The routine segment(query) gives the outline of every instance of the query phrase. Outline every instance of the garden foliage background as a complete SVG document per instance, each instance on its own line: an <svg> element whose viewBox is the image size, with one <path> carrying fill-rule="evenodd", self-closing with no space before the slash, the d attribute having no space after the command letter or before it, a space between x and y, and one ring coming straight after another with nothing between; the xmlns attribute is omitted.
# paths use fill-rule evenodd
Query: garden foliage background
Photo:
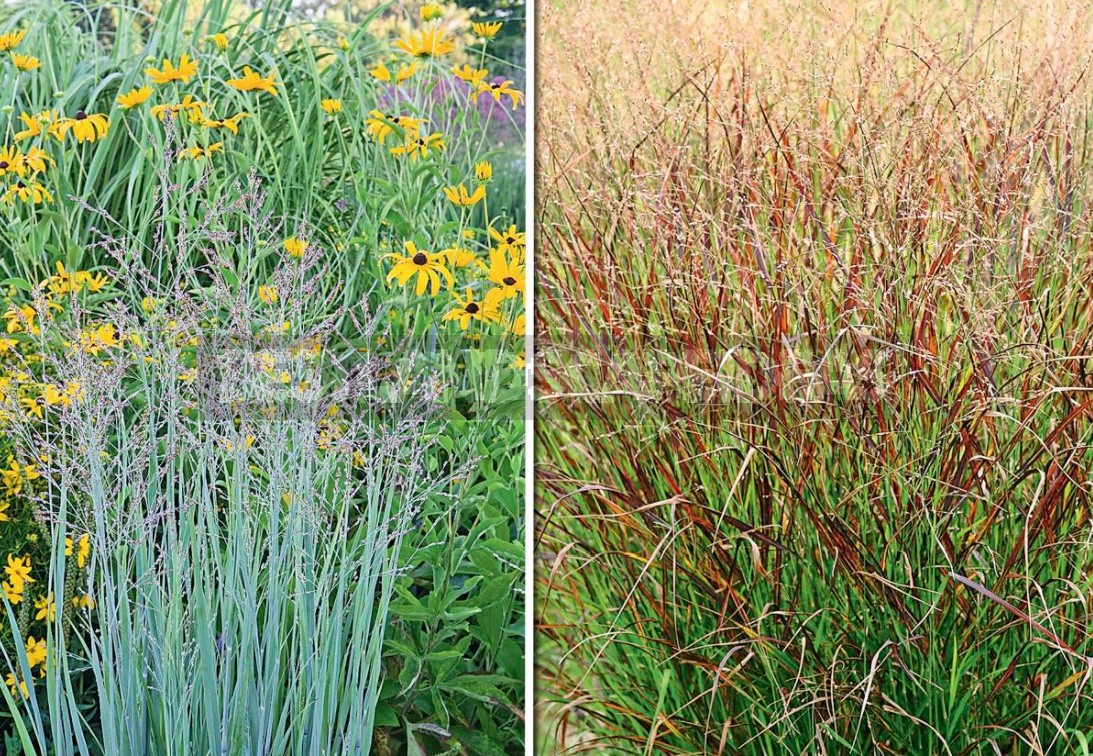
<svg viewBox="0 0 1093 756"><path fill-rule="evenodd" d="M233 499L221 487L239 473L257 496L273 496L270 481L256 474L257 459L344 476L348 510L376 486L358 444L345 465L328 461L349 428L412 421L413 475L391 489L399 526L367 553L398 547L388 568L375 570L378 609L390 604L376 693L374 752L505 754L523 752L523 513L524 8L522 3L145 2L130 4L40 0L0 6L0 133L4 134L0 162L0 312L0 467L0 559L5 571L7 707L0 707L7 752L103 752L102 721L142 722L149 744L171 729L127 708L128 693L108 701L92 648L126 609L95 591L120 563L93 523L57 509L57 491L70 491L49 470L63 453L27 447L95 412L90 397L108 397L86 377L117 372L114 400L125 418L146 418L155 386L172 383L162 400L197 397L202 345L239 346L239 333L254 337L259 376L282 392L305 385L275 361L320 343L353 370L369 370L413 399L399 412L369 408L355 424L324 403L313 448L297 451L291 432L275 456L237 415L212 439L214 424L191 406L178 422L200 448L181 450L178 465L159 470L135 454L130 465L149 467L146 478L113 468L120 502L129 485L154 489L172 474L207 493L209 507L228 518ZM314 715L313 725L289 719L272 725L302 753L322 748L309 726L328 728L327 745L339 745L340 709L324 721L303 688L283 711ZM213 669L193 669L192 689L221 685L232 667L223 656L225 637L216 636ZM194 630L184 601L163 622L178 635L145 636L147 655ZM169 332L174 373L132 385L126 376L163 368L147 344ZM233 569L226 546L193 521L194 534L212 543L213 585ZM272 553L256 548L254 585L273 580ZM116 673L138 681L153 661L121 658ZM202 487L179 471L194 468L223 471L225 479ZM264 640L255 648L274 657L301 638ZM258 517L257 534L267 538L273 517ZM296 494L286 490L275 498L292 511ZM347 694L334 677L314 683ZM68 367L82 364L83 384ZM247 737L226 741L245 750Z"/></svg>

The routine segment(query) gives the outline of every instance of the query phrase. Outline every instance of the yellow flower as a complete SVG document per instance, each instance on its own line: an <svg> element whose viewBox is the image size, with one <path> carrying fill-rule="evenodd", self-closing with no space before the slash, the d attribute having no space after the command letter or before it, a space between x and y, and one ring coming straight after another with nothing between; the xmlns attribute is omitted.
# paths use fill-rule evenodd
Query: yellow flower
<svg viewBox="0 0 1093 756"><path fill-rule="evenodd" d="M45 639L37 640L32 636L28 636L25 647L28 665L32 668L46 663L48 654L47 645Z"/></svg>
<svg viewBox="0 0 1093 756"><path fill-rule="evenodd" d="M13 305L4 313L3 317L7 322L7 330L8 334L20 332L26 330L33 334L37 334L39 332L34 323L37 312L33 306L29 305L21 307L17 307Z"/></svg>
<svg viewBox="0 0 1093 756"><path fill-rule="evenodd" d="M240 91L263 91L274 95L278 94L274 80L274 74L272 73L265 77L260 76L248 66L244 66L244 75L240 78L228 79L226 83L230 86Z"/></svg>
<svg viewBox="0 0 1093 756"><path fill-rule="evenodd" d="M40 62L38 58L13 52L11 58L13 64L18 70L29 71L34 70L40 67Z"/></svg>
<svg viewBox="0 0 1093 756"><path fill-rule="evenodd" d="M389 116L377 110L372 110L365 121L367 133L374 138L382 145L387 137L399 130L403 136L416 138L419 134L422 120L406 116Z"/></svg>
<svg viewBox="0 0 1093 756"><path fill-rule="evenodd" d="M175 104L163 104L155 106L151 109L152 115L162 121L167 113L174 115L186 110L191 122L198 123L204 118L202 110L209 104L204 101L198 101L191 95L187 94L183 98L182 102Z"/></svg>
<svg viewBox="0 0 1093 756"><path fill-rule="evenodd" d="M456 247L452 247L442 251L448 265L455 269L464 268L474 263L477 259L477 255L472 251L464 248Z"/></svg>
<svg viewBox="0 0 1093 756"><path fill-rule="evenodd" d="M10 502L5 500L6 501L0 501L0 522L6 522L10 521L10 516L6 513L10 506Z"/></svg>
<svg viewBox="0 0 1093 756"><path fill-rule="evenodd" d="M505 95L509 96L512 102L512 109L515 110L524 99L523 93L512 88L513 81L505 80L499 83L491 83L483 81L479 82L478 89L480 93L485 92L490 93L497 102L501 102L501 97Z"/></svg>
<svg viewBox="0 0 1093 756"><path fill-rule="evenodd" d="M0 200L6 204L11 204L16 198L27 204L38 204L42 202L53 202L53 195L40 183L33 181L28 182L18 181L5 191Z"/></svg>
<svg viewBox="0 0 1093 756"><path fill-rule="evenodd" d="M56 608L54 599L54 595L51 591L47 597L40 598L35 601L35 608L38 610L35 616L35 620L44 620L51 623L55 621L56 615Z"/></svg>
<svg viewBox="0 0 1093 756"><path fill-rule="evenodd" d="M395 155L405 154L410 156L411 160L415 160L419 157L427 157L430 150L441 151L446 147L442 134L436 133L424 137L407 134L407 138L405 143L391 149L391 153Z"/></svg>
<svg viewBox="0 0 1093 756"><path fill-rule="evenodd" d="M96 605L94 599L88 594L83 594L85 595L73 597L72 604L76 609L84 609L93 610Z"/></svg>
<svg viewBox="0 0 1093 756"><path fill-rule="evenodd" d="M127 93L121 94L117 97L117 102L120 107L124 109L128 109L141 104L147 100L153 92L152 87L146 85L141 87L133 89Z"/></svg>
<svg viewBox="0 0 1093 756"><path fill-rule="evenodd" d="M329 98L331 99L323 99L321 102L321 108L327 113L332 115L342 111L342 102L338 99Z"/></svg>
<svg viewBox="0 0 1093 756"><path fill-rule="evenodd" d="M70 130L77 142L81 143L85 141L94 142L99 139L105 137L109 129L109 120L105 114L88 114L82 110L78 110L73 118L64 118L53 123L49 128L49 133L61 142Z"/></svg>
<svg viewBox="0 0 1093 756"><path fill-rule="evenodd" d="M338 36L337 43L338 47L344 51L348 51L350 48L350 43L349 39L343 36Z"/></svg>
<svg viewBox="0 0 1093 756"><path fill-rule="evenodd" d="M4 581L0 587L9 603L14 605L22 602L24 586L22 583L14 583L10 581Z"/></svg>
<svg viewBox="0 0 1093 756"><path fill-rule="evenodd" d="M26 682L18 680L14 674L10 672L5 676L5 683L14 697L18 689L24 699L29 698L29 691Z"/></svg>
<svg viewBox="0 0 1093 756"><path fill-rule="evenodd" d="M511 364L511 368L515 370L524 370L526 366L526 362L523 353L521 353L516 355L512 363Z"/></svg>
<svg viewBox="0 0 1093 756"><path fill-rule="evenodd" d="M25 583L36 582L30 577L31 565L29 556L21 556L17 558L12 554L9 553L4 570L8 577L8 582L12 587L14 591L22 593Z"/></svg>
<svg viewBox="0 0 1093 756"><path fill-rule="evenodd" d="M204 128L217 129L221 128L226 129L232 133L237 135L239 130L239 123L245 118L251 115L244 111L240 111L233 116L222 119L211 119L206 117L202 114L200 118L200 125Z"/></svg>
<svg viewBox="0 0 1093 756"><path fill-rule="evenodd" d="M403 244L407 254L403 256L396 253L388 253L385 258L391 257L397 261L387 276L387 281L394 279L401 285L406 285L410 278L416 276L415 295L421 295L428 288L432 297L439 293L441 286L440 279L442 275L447 281L450 288L454 283L453 277L443 263L444 254L432 254L417 248L413 241L407 241Z"/></svg>
<svg viewBox="0 0 1093 756"><path fill-rule="evenodd" d="M27 418L43 419L42 405L34 399L29 397L19 398L19 404L23 406Z"/></svg>
<svg viewBox="0 0 1093 756"><path fill-rule="evenodd" d="M503 233L491 228L489 232L491 236L498 244L498 249L505 253L510 253L516 256L521 255L520 248L526 247L526 234L517 231L515 225L512 225Z"/></svg>
<svg viewBox="0 0 1093 756"><path fill-rule="evenodd" d="M478 88L488 75L488 69L474 69L469 64L465 64L461 67L453 67L450 72L460 79L467 82L474 88Z"/></svg>
<svg viewBox="0 0 1093 756"><path fill-rule="evenodd" d="M97 356L102 350L112 348L120 345L114 324L102 324L81 332L79 336L80 348L85 353Z"/></svg>
<svg viewBox="0 0 1093 756"><path fill-rule="evenodd" d="M14 136L15 141L21 141L33 137L40 136L43 132L43 128L51 119L47 111L37 115L32 115L25 112L20 113L20 119L26 127L23 131L17 132Z"/></svg>
<svg viewBox="0 0 1093 756"><path fill-rule="evenodd" d="M9 457L9 468L0 470L0 480L9 496L19 495L23 490L24 484L36 480L41 477L33 465L20 465L14 458Z"/></svg>
<svg viewBox="0 0 1093 756"><path fill-rule="evenodd" d="M258 289L258 295L260 300L268 304L273 304L277 302L279 297L278 287L274 286L269 286L261 285Z"/></svg>
<svg viewBox="0 0 1093 756"><path fill-rule="evenodd" d="M511 298L524 291L525 284L523 271L520 266L509 260L508 256L500 249L493 249L490 253L490 266L488 272L488 279L496 285L495 291L499 291L503 299Z"/></svg>
<svg viewBox="0 0 1093 756"><path fill-rule="evenodd" d="M204 158L209 158L215 153L223 150L223 142L216 142L205 147L195 146L181 151L179 155L179 160L187 159L196 160Z"/></svg>
<svg viewBox="0 0 1093 756"><path fill-rule="evenodd" d="M526 336L526 317L524 313L521 313L514 319L509 329L511 333L520 336Z"/></svg>
<svg viewBox="0 0 1093 756"><path fill-rule="evenodd" d="M141 308L146 314L150 314L155 310L158 305L158 301L155 298L148 296L141 299Z"/></svg>
<svg viewBox="0 0 1093 756"><path fill-rule="evenodd" d="M418 69L417 61L413 61L408 64L404 64L400 66L396 74L393 77L388 68L382 62L370 70L371 75L378 80L399 85L414 75Z"/></svg>
<svg viewBox="0 0 1093 756"><path fill-rule="evenodd" d="M291 237L283 241L283 245L290 257L297 259L302 258L309 246L311 242L295 237Z"/></svg>
<svg viewBox="0 0 1093 756"><path fill-rule="evenodd" d="M491 39L498 34L502 27L502 22L480 22L472 23L472 32L477 36L484 39Z"/></svg>
<svg viewBox="0 0 1093 756"><path fill-rule="evenodd" d="M146 68L145 72L156 85L163 85L173 81L181 81L187 84L197 73L198 67L197 62L190 59L187 54L183 53L180 58L177 67L168 59L164 58L162 70L151 67Z"/></svg>
<svg viewBox="0 0 1093 756"><path fill-rule="evenodd" d="M34 146L28 149L23 158L24 163L31 171L38 172L44 172L47 167L47 162L53 162L53 160L42 148Z"/></svg>
<svg viewBox="0 0 1093 756"><path fill-rule="evenodd" d="M74 546L72 538L66 537L65 542L65 556L71 556L75 553L78 567L83 568L86 564L91 552L90 534L86 533L77 540Z"/></svg>
<svg viewBox="0 0 1093 756"><path fill-rule="evenodd" d="M457 186L447 187L443 187L443 192L450 201L458 206L467 207L473 206L485 198L486 194L485 186L478 185L473 193L469 193L465 185L461 183Z"/></svg>
<svg viewBox="0 0 1093 756"><path fill-rule="evenodd" d="M444 9L442 5L438 3L429 3L422 6L420 10L421 20L428 21L444 16Z"/></svg>
<svg viewBox="0 0 1093 756"><path fill-rule="evenodd" d="M25 29L3 34L0 34L0 52L7 52L13 50L22 40L26 33Z"/></svg>
<svg viewBox="0 0 1093 756"><path fill-rule="evenodd" d="M445 321L457 320L461 330L466 330L472 321L476 320L486 323L499 321L500 317L498 310L498 304L501 299L492 289L483 302L475 302L471 289L467 287L465 300L455 292L451 293L459 306L449 311L441 319Z"/></svg>
<svg viewBox="0 0 1093 756"><path fill-rule="evenodd" d="M9 174L15 174L21 176L26 175L26 163L21 152L16 148L5 146L0 151L0 178Z"/></svg>
<svg viewBox="0 0 1093 756"><path fill-rule="evenodd" d="M475 164L474 167L475 178L481 182L488 182L492 180L493 172L492 165L487 161L480 161Z"/></svg>
<svg viewBox="0 0 1093 756"><path fill-rule="evenodd" d="M422 30L419 34L410 33L394 43L396 47L414 57L423 58L437 57L454 51L454 43L445 37L442 31L436 28Z"/></svg>
<svg viewBox="0 0 1093 756"><path fill-rule="evenodd" d="M206 42L212 42L215 46L221 50L225 50L229 45L229 39L227 35L223 33L216 33L206 37Z"/></svg>

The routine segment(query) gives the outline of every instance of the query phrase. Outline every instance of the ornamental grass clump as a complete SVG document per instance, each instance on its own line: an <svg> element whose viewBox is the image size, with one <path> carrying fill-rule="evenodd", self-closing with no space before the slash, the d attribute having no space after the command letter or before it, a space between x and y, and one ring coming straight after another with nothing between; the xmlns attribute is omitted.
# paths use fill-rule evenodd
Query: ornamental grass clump
<svg viewBox="0 0 1093 756"><path fill-rule="evenodd" d="M378 322L364 307L339 309L313 296L312 277L321 271L321 249L290 266L287 251L275 307L262 300L222 250L252 249L256 238L228 229L243 216L265 229L260 195L243 191L240 199L213 208L197 234L164 242L156 258L195 254L187 245L199 245L210 264L202 269L175 268L174 281L160 282L122 240L104 237L99 245L118 262L101 301L89 302L37 286L32 301L40 358L23 380L58 387L66 397L29 416L16 391L5 394L6 430L17 459L33 460L40 520L50 535L49 571L38 571L41 589L63 612L44 602L43 638L4 646L12 682L8 700L25 749L75 753L369 753L380 690L381 653L404 537L428 496L437 495L460 470L426 471L431 436L443 427L438 416L440 381L416 368L410 346L376 353L358 347L374 339ZM98 703L91 709L77 707L73 680L92 686ZM23 639L17 605L5 601L13 635ZM51 305L58 297L72 297L65 311Z"/></svg>
<svg viewBox="0 0 1093 756"><path fill-rule="evenodd" d="M569 109L543 111L540 186L537 449L541 732L557 750L653 754L927 754L1084 753L1093 721L1090 379L1093 164L1090 154L1089 4L1070 5L1048 15L1035 3L1002 2L980 11L954 4L806 3L790 14L778 2L727 4L681 3L657 13L645 4L548 4L542 24L542 100L569 98ZM632 38L615 35L597 18L619 23L640 8L646 22Z"/></svg>

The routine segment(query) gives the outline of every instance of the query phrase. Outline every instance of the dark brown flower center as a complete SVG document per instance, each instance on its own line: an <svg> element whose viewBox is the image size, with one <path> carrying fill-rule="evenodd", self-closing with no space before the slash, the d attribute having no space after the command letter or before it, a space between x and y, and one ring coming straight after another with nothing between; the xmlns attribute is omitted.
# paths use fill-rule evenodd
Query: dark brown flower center
<svg viewBox="0 0 1093 756"><path fill-rule="evenodd" d="M75 118L77 120L83 120L87 118L86 112L82 110L76 111Z"/></svg>
<svg viewBox="0 0 1093 756"><path fill-rule="evenodd" d="M515 243L516 239L516 238L512 236L508 236L507 238L506 236L506 243L510 244L510 245Z"/></svg>
<svg viewBox="0 0 1093 756"><path fill-rule="evenodd" d="M0 169L6 169L10 166L9 165L8 161L0 161Z"/></svg>
<svg viewBox="0 0 1093 756"><path fill-rule="evenodd" d="M516 279L510 276L502 279L504 284L507 286L512 286L516 283Z"/></svg>
<svg viewBox="0 0 1093 756"><path fill-rule="evenodd" d="M479 312L479 308L478 304L474 302L471 302L466 305L465 310L468 313L473 315Z"/></svg>
<svg viewBox="0 0 1093 756"><path fill-rule="evenodd" d="M426 265L428 261L426 254L419 252L413 256L412 261L415 265L422 266Z"/></svg>

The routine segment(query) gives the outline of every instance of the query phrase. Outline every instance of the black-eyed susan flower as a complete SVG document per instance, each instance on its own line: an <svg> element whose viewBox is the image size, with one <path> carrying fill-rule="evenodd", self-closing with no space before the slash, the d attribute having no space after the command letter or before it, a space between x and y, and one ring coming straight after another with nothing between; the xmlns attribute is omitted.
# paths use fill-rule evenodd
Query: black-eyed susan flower
<svg viewBox="0 0 1093 756"><path fill-rule="evenodd" d="M119 94L117 98L117 102L120 107L124 109L129 109L137 106L147 101L153 92L152 87L146 85L141 87L133 89L126 93Z"/></svg>
<svg viewBox="0 0 1093 756"><path fill-rule="evenodd" d="M46 127L55 119L56 115L53 111L46 110L34 115L23 112L20 115L20 119L23 123L25 127L22 131L17 132L14 136L15 141L22 141L28 138L36 137L41 135Z"/></svg>
<svg viewBox="0 0 1093 756"><path fill-rule="evenodd" d="M262 91L274 95L278 94L275 81L275 76L272 72L265 77L261 76L248 66L244 66L243 76L239 78L228 79L226 83L230 86L240 91Z"/></svg>
<svg viewBox="0 0 1093 756"><path fill-rule="evenodd" d="M477 261L477 255L472 251L468 249L460 247L452 247L442 251L448 265L454 269L460 269L471 265Z"/></svg>
<svg viewBox="0 0 1093 756"><path fill-rule="evenodd" d="M388 115L376 110L371 110L365 121L367 133L382 145L386 138L397 131L407 138L419 136L422 119L398 115Z"/></svg>
<svg viewBox="0 0 1093 756"><path fill-rule="evenodd" d="M526 246L526 234L518 231L515 225L511 225L505 231L501 232L491 227L489 231L490 235L497 244L499 250L507 254L517 255L522 254L519 249Z"/></svg>
<svg viewBox="0 0 1093 756"><path fill-rule="evenodd" d="M53 162L53 158L48 155L41 147L34 146L29 148L23 156L23 162L30 171L37 173L45 172L47 168L47 163ZM0 159L0 166L2 166L2 159Z"/></svg>
<svg viewBox="0 0 1093 756"><path fill-rule="evenodd" d="M43 185L35 181L28 181L20 180L8 187L0 197L0 201L6 204L11 204L17 199L27 204L39 204L43 202L53 202L53 196Z"/></svg>
<svg viewBox="0 0 1093 756"><path fill-rule="evenodd" d="M224 33L215 33L206 37L204 41L213 43L220 51L226 50L230 43L228 36Z"/></svg>
<svg viewBox="0 0 1093 756"><path fill-rule="evenodd" d="M444 264L444 254L432 254L417 248L413 241L405 241L404 246L407 255L389 253L383 257L395 259L395 264L387 276L388 281L395 280L403 286L412 278L416 276L415 294L420 295L428 289L433 297L441 290L441 277L447 280L449 288L455 283L450 272Z"/></svg>
<svg viewBox="0 0 1093 756"><path fill-rule="evenodd" d="M466 330L472 321L478 321L484 323L498 322L501 318L497 307L501 299L491 290L482 302L475 301L471 289L467 287L465 299L453 291L452 295L458 304L458 306L449 311L442 317L443 321L457 320L461 330Z"/></svg>
<svg viewBox="0 0 1093 756"><path fill-rule="evenodd" d="M258 295L260 300L267 304L273 304L277 302L279 298L279 292L277 287L272 285L260 285L258 288Z"/></svg>
<svg viewBox="0 0 1093 756"><path fill-rule="evenodd" d="M162 70L151 67L146 68L145 72L156 85L164 85L173 81L180 81L187 84L197 73L198 69L197 61L189 59L189 55L183 52L176 67L169 59L165 58L162 63Z"/></svg>
<svg viewBox="0 0 1093 756"><path fill-rule="evenodd" d="M487 161L480 161L474 164L474 172L476 180L480 182L486 183L491 181L493 176L492 164Z"/></svg>
<svg viewBox="0 0 1093 756"><path fill-rule="evenodd" d="M73 597L72 602L73 607L77 609L85 609L92 610L95 608L96 604L94 600L90 594L84 594L82 595Z"/></svg>
<svg viewBox="0 0 1093 756"><path fill-rule="evenodd" d="M216 142L205 147L195 146L180 151L179 156L180 161L186 159L195 160L210 158L216 153L223 150L223 142Z"/></svg>
<svg viewBox="0 0 1093 756"><path fill-rule="evenodd" d="M331 115L341 112L342 108L342 104L340 100L335 98L328 98L322 100L320 104L323 111Z"/></svg>
<svg viewBox="0 0 1093 756"><path fill-rule="evenodd" d="M22 176L26 174L27 166L23 154L16 148L8 146L4 146L0 151L0 177L6 176L11 174Z"/></svg>
<svg viewBox="0 0 1093 756"><path fill-rule="evenodd" d="M190 121L194 123L198 123L204 118L203 109L208 106L208 102L196 100L192 95L186 94L180 103L170 104L161 104L152 107L150 112L153 116L162 121L167 114L177 115L183 112L187 114Z"/></svg>
<svg viewBox="0 0 1093 756"><path fill-rule="evenodd" d="M283 241L283 245L289 256L295 259L302 258L304 254L310 245L310 242L296 237L289 237Z"/></svg>
<svg viewBox="0 0 1093 756"><path fill-rule="evenodd" d="M199 123L203 128L212 129L225 129L236 135L238 134L240 122L244 119L250 117L249 112L241 111L234 115L223 119L215 119L206 117L202 113Z"/></svg>
<svg viewBox="0 0 1093 756"><path fill-rule="evenodd" d="M462 67L453 67L451 71L456 77L469 83L472 88L478 88L488 75L488 69L476 69L465 63Z"/></svg>
<svg viewBox="0 0 1093 756"><path fill-rule="evenodd" d="M72 118L63 118L53 123L49 128L49 133L61 142L70 131L78 143L86 141L93 142L107 135L109 128L109 120L105 114L89 114L80 109Z"/></svg>
<svg viewBox="0 0 1093 756"><path fill-rule="evenodd" d="M450 187L443 187L443 192L450 202L458 206L467 207L473 206L485 198L486 194L485 186L481 185L477 186L473 192L468 192L467 187L461 183L459 185Z"/></svg>
<svg viewBox="0 0 1093 756"><path fill-rule="evenodd" d="M420 15L422 20L427 22L435 19L440 18L444 15L444 7L438 3L427 3L420 8Z"/></svg>
<svg viewBox="0 0 1093 756"><path fill-rule="evenodd" d="M526 314L521 313L515 317L509 327L509 331L515 335L520 336L526 336Z"/></svg>
<svg viewBox="0 0 1093 756"><path fill-rule="evenodd" d="M380 63L369 71L372 76L378 80L387 83L393 83L399 86L405 81L413 76L418 71L418 65L417 61L412 61L408 64L400 65L395 74L393 75L384 63Z"/></svg>
<svg viewBox="0 0 1093 756"><path fill-rule="evenodd" d="M496 248L490 251L490 265L488 271L488 278L495 286L494 291L498 291L502 299L508 299L524 292L525 284L522 267L510 258L504 251Z"/></svg>
<svg viewBox="0 0 1093 756"><path fill-rule="evenodd" d="M475 36L484 39L491 39L499 33L502 27L502 22L499 21L495 22L476 22L471 24L472 31Z"/></svg>
<svg viewBox="0 0 1093 756"><path fill-rule="evenodd" d="M12 52L11 57L12 64L19 70L26 71L32 71L40 67L40 60L36 57Z"/></svg>
<svg viewBox="0 0 1093 756"><path fill-rule="evenodd" d="M25 36L27 30L18 30L10 33L0 34L0 52L7 52L13 50L22 40Z"/></svg>
<svg viewBox="0 0 1093 756"><path fill-rule="evenodd" d="M395 46L413 57L422 58L435 58L450 53L454 50L454 43L438 28L423 29L418 34L410 33L395 42Z"/></svg>
<svg viewBox="0 0 1093 756"><path fill-rule="evenodd" d="M509 80L505 80L501 82L492 82L481 81L478 85L478 91L491 94L497 103L501 101L502 96L507 96L511 99L513 111L524 101L524 96L522 92L512 88L513 81Z"/></svg>
<svg viewBox="0 0 1093 756"><path fill-rule="evenodd" d="M79 347L84 353L96 356L101 352L121 345L115 326L109 323L91 327L79 333Z"/></svg>
<svg viewBox="0 0 1093 756"><path fill-rule="evenodd" d="M431 151L442 151L445 147L445 142L442 134L436 133L422 137L408 132L406 141L401 145L391 149L391 153L395 155L408 155L412 160L416 161L418 157L427 157Z"/></svg>

